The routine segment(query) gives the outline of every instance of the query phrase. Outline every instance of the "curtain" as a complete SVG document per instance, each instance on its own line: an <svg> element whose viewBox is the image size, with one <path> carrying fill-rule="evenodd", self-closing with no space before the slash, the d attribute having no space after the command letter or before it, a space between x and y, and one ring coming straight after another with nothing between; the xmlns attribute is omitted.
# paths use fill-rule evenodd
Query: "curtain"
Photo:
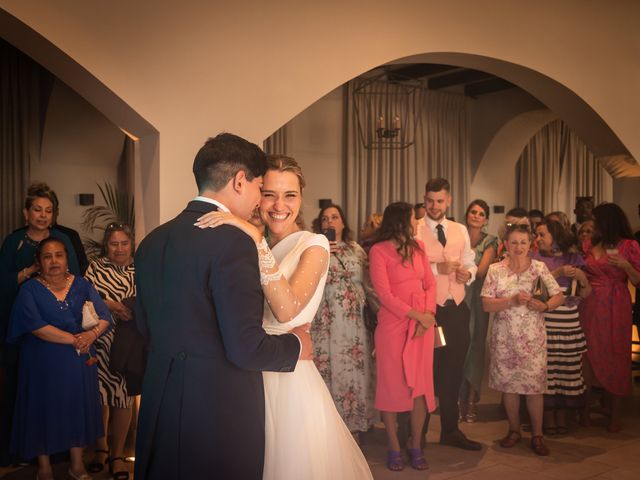
<svg viewBox="0 0 640 480"><path fill-rule="evenodd" d="M263 142L263 150L268 154L276 154L287 155L287 126L286 124L275 132Z"/></svg>
<svg viewBox="0 0 640 480"><path fill-rule="evenodd" d="M22 211L24 199L30 180L30 164L39 158L46 107L53 82L53 76L38 64L5 41L0 38L0 221L0 240L24 222Z"/></svg>
<svg viewBox="0 0 640 480"><path fill-rule="evenodd" d="M595 204L613 201L613 180L578 136L561 120L555 120L544 127L531 139L518 160L516 169L518 206L528 209L539 209L544 212L563 211L570 216L574 209L576 196L592 196Z"/></svg>
<svg viewBox="0 0 640 480"><path fill-rule="evenodd" d="M467 118L467 101L464 96L427 91L423 88L409 89L405 86L384 81L371 81L356 79L348 84L345 181L345 214L352 229L357 232L371 213L382 213L387 204L397 201L405 201L412 204L423 201L425 184L429 178L441 176L448 179L452 187L453 205L449 214L461 220L466 207L470 177L470 157ZM406 148L383 148L385 142L376 143L375 131L381 115L387 118L387 128L393 127L395 115L399 117L401 127L397 142L415 142ZM374 143L368 149L365 142Z"/></svg>

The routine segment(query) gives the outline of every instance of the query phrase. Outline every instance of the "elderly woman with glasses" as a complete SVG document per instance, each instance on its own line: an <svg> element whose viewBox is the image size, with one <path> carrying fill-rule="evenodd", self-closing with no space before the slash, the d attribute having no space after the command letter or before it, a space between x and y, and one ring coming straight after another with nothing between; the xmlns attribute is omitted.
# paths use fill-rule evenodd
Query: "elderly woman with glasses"
<svg viewBox="0 0 640 480"><path fill-rule="evenodd" d="M103 248L104 256L91 262L86 272L85 276L94 286L105 302L114 319L114 328L95 343L98 362L98 372L105 436L99 438L96 444L95 457L88 466L89 472L96 473L103 469L104 464L108 463L114 479L121 480L130 478L124 463L123 450L131 419L134 396L128 390L124 375L115 371L111 363L111 354L116 330L121 322L130 322L134 317L128 299L135 297L133 254L134 245L132 232L128 226L118 223L113 223L107 226L103 239Z"/></svg>
<svg viewBox="0 0 640 480"><path fill-rule="evenodd" d="M504 246L509 255L503 260L490 266L481 293L484 310L495 314L489 341L489 350L491 354L489 372L489 386L503 393L503 399L509 422L509 432L499 443L504 448L514 447L521 439L519 415L520 395L525 395L532 426L531 448L538 455L549 455L549 449L545 446L542 435L543 395L546 389L547 379L546 336L543 312L553 311L564 301L560 287L543 262L531 259L529 252L531 241L531 233L528 225L513 224L505 231ZM539 281L547 291L547 298L533 296Z"/></svg>

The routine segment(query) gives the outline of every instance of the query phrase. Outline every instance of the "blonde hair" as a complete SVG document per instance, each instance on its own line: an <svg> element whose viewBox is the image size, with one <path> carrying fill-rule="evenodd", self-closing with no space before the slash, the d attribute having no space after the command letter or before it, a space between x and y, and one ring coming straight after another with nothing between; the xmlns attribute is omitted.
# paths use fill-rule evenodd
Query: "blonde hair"
<svg viewBox="0 0 640 480"><path fill-rule="evenodd" d="M267 155L267 171L272 170L280 172L290 172L295 174L299 180L300 192L302 192L306 184L301 168L295 159L288 156L277 154Z"/></svg>

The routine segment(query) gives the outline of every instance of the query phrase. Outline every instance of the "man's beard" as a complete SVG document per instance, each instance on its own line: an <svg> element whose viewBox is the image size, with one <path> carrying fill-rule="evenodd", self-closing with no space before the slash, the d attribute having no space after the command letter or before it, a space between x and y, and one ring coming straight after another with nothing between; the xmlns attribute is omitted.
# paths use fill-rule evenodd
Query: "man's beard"
<svg viewBox="0 0 640 480"><path fill-rule="evenodd" d="M427 211L427 215L431 220L435 221L439 221L445 217L446 211L441 213L441 215L440 216L436 218L432 217L429 211Z"/></svg>

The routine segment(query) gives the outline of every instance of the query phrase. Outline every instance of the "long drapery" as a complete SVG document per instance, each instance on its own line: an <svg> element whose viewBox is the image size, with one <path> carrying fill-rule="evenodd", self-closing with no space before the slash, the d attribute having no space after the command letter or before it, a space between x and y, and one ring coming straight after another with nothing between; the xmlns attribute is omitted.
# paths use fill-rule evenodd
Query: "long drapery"
<svg viewBox="0 0 640 480"><path fill-rule="evenodd" d="M386 81L369 82L364 93L359 79L348 83L347 119L346 186L345 213L352 228L362 225L370 213L382 213L386 205L394 201L419 202L423 201L425 184L429 178L444 177L450 181L454 201L450 214L461 221L467 202L470 179L470 153L469 149L467 99L460 95L414 89L407 101L405 88ZM414 144L404 148L381 148L375 145L369 148L364 145L359 128L375 130L378 117L375 113L389 111L400 116L403 125L409 125L400 132L400 139L415 139ZM415 138L412 131L415 125ZM415 124L408 120L415 119Z"/></svg>
<svg viewBox="0 0 640 480"><path fill-rule="evenodd" d="M0 240L25 222L22 214L23 202L30 179L30 164L39 158L40 154L44 118L53 80L53 76L27 56L0 38L0 169L2 173L0 177Z"/></svg>
<svg viewBox="0 0 640 480"><path fill-rule="evenodd" d="M536 208L546 212L554 211L573 212L576 196L592 196L596 204L613 200L613 180L580 138L561 120L555 120L544 127L533 137L523 151L517 163L517 194L518 206L530 209Z"/></svg>
<svg viewBox="0 0 640 480"><path fill-rule="evenodd" d="M263 149L266 153L271 154L276 154L287 155L287 125L285 125L279 129L275 132L263 142Z"/></svg>

